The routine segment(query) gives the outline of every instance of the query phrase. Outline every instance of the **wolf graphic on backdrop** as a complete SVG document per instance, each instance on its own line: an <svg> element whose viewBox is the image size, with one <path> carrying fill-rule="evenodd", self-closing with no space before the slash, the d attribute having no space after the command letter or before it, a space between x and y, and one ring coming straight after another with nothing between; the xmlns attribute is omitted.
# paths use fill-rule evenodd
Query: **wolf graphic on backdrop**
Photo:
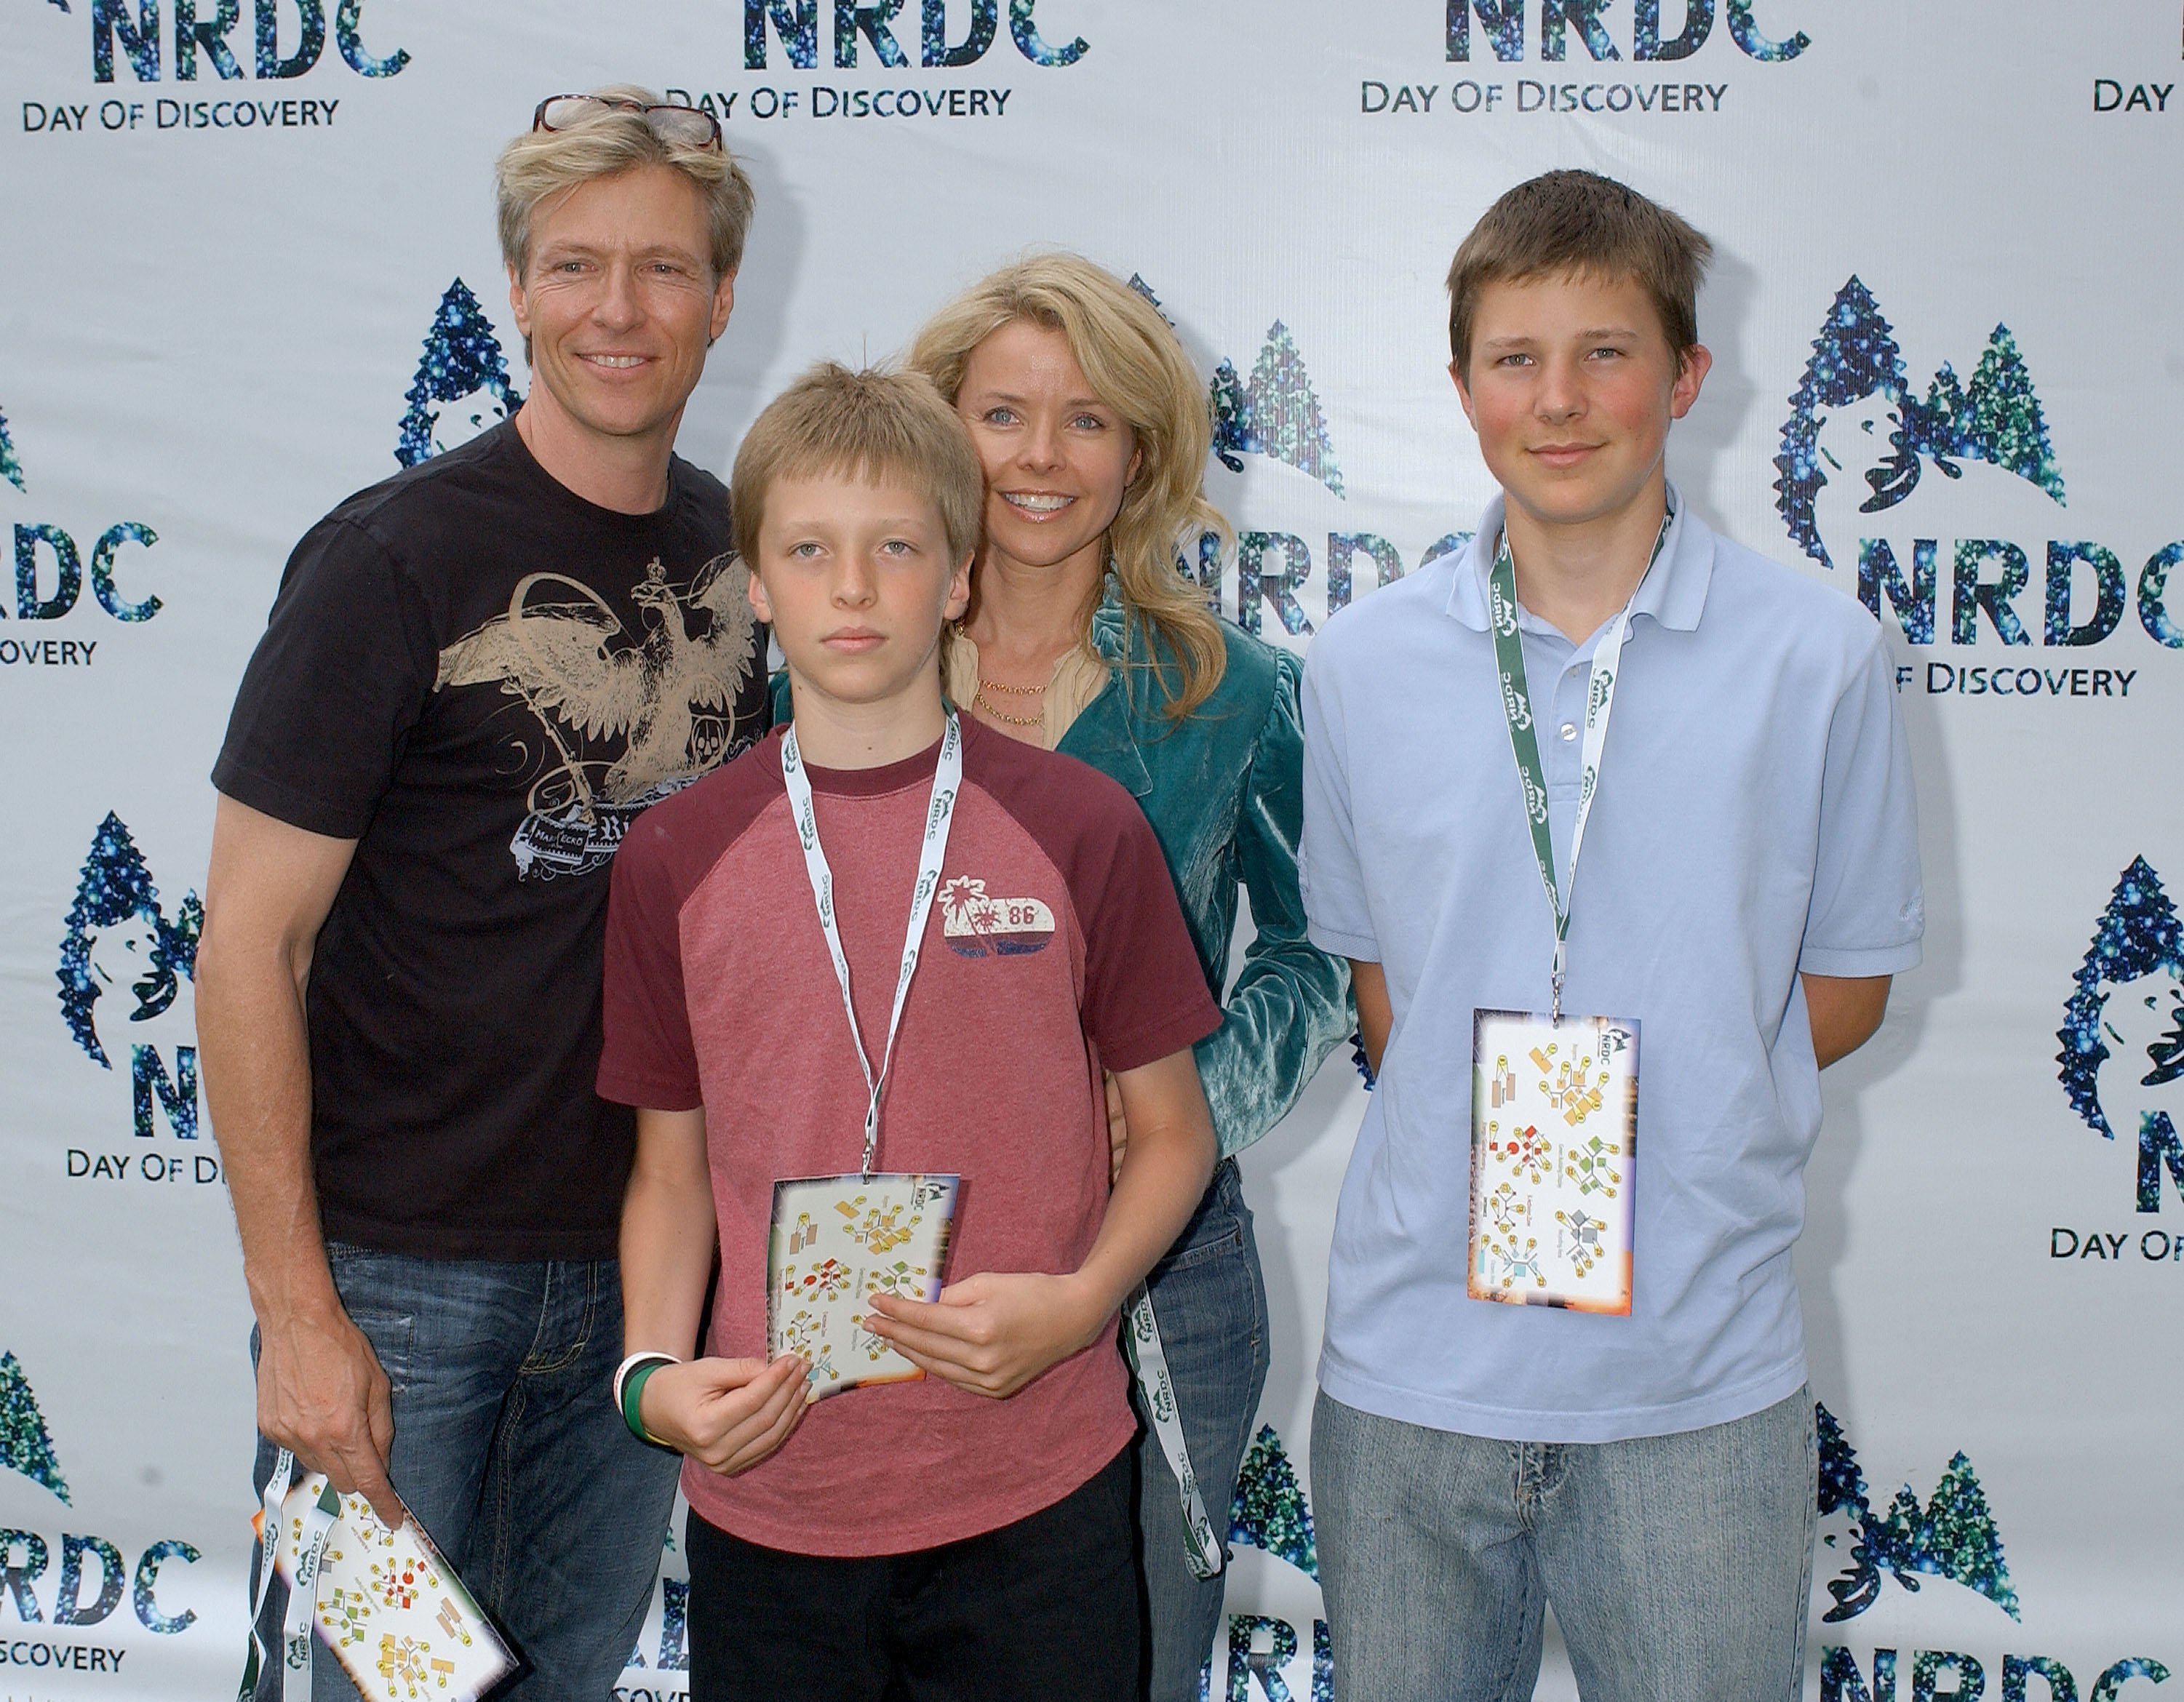
<svg viewBox="0 0 2184 1702"><path fill-rule="evenodd" d="M1816 1407L1819 1446L1819 1512L1824 1521L1834 1516L1847 1520L1847 1532L1823 1526L1821 1544L1832 1549L1847 1537L1849 1565L1825 1585L1834 1604L1823 1616L1827 1623L1841 1623L1866 1611L1880 1599L1885 1571L1908 1591L1917 1593L1921 1576L1949 1580L1985 1596L2014 1620L2022 1618L2000 1538L1976 1471L1964 1452L1954 1454L1932 1496L1922 1504L1908 1482L1898 1488L1884 1510L1875 1509L1858 1455L1836 1418L1823 1403Z"/></svg>
<svg viewBox="0 0 2184 1702"><path fill-rule="evenodd" d="M444 292L426 337L415 377L405 397L409 407L400 423L394 456L404 467L413 466L471 440L518 410L523 399L513 387L498 337L473 293L458 275Z"/></svg>
<svg viewBox="0 0 2184 1702"><path fill-rule="evenodd" d="M147 863L125 825L110 811L97 828L66 917L57 972L63 1019L77 1045L102 1068L113 1070L112 1051L126 1049L130 1057L136 1134L148 1139L154 1134L154 1104L164 1113L176 1138L196 1139L198 1122L198 1071L192 998L197 947L203 924L203 906L193 890L184 896L171 922L165 915ZM160 1044L171 1045L175 1068L170 1074Z"/></svg>
<svg viewBox="0 0 2184 1702"><path fill-rule="evenodd" d="M2114 1140L2119 1118L2137 1137L2137 1208L2142 1214L2160 1211L2162 1170L2184 1196L2184 1147L2176 1124L2184 1119L2184 927L2153 867L2141 855L2122 871L2078 971L2059 1031L2059 1077L2074 1110L2103 1138Z"/></svg>
<svg viewBox="0 0 2184 1702"><path fill-rule="evenodd" d="M1961 481L1970 463L2000 469L2065 505L2065 491L2036 391L2007 325L1997 325L1966 385L1950 361L1942 361L1921 396L1913 392L1893 329L1864 283L1853 275L1836 294L1790 405L1776 457L1778 507L1793 541L1823 567L1838 567L1857 554L1842 546L1858 536L1862 517L1879 514L1909 500L1929 474Z"/></svg>
<svg viewBox="0 0 2184 1702"><path fill-rule="evenodd" d="M670 584L657 559L633 592L647 630L633 636L592 589L560 573L533 572L518 582L507 609L442 651L435 690L495 685L529 709L553 754L532 788L526 816L510 845L521 879L546 880L604 867L635 815L711 769L750 736L734 724L734 705L750 669L754 616L746 593L749 573L738 560L726 553L705 564L687 587ZM621 741L621 755L611 760L582 754L570 739Z"/></svg>

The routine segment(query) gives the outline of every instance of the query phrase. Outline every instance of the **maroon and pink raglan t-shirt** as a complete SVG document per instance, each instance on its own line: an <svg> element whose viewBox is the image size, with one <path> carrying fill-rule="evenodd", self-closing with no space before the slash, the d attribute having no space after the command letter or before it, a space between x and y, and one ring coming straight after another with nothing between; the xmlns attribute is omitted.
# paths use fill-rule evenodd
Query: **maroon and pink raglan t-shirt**
<svg viewBox="0 0 2184 1702"><path fill-rule="evenodd" d="M883 1102L878 1168L963 1176L947 1273L1074 1271L1094 1244L1109 1193L1109 1150L1100 1071L1137 1068L1190 1046L1219 1025L1156 837L1128 793L1095 770L965 722L962 784ZM778 730L738 759L640 816L616 854L608 932L601 1096L646 1109L704 1109L722 1265L707 1352L725 1357L765 1357L767 1232L775 1181L857 1169L866 1096L782 779ZM700 1516L748 1541L794 1553L858 1556L918 1550L996 1529L1057 1502L1092 1477L1134 1434L1123 1363L1109 1333L1003 1401L970 1393L935 1378L850 1390L816 1404L777 1454L733 1479L687 1464L682 1488ZM877 1069L883 1052L939 746L871 770L808 769L864 1044Z"/></svg>

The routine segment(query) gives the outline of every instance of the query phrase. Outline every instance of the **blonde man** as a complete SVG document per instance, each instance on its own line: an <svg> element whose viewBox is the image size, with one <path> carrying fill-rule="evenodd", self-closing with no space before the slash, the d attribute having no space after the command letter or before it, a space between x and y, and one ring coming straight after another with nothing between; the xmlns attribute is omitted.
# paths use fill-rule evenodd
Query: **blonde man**
<svg viewBox="0 0 2184 1702"><path fill-rule="evenodd" d="M610 856L636 814L732 755L765 726L763 648L731 557L727 491L671 453L682 409L728 317L753 195L710 117L634 88L548 98L498 163L500 240L533 383L515 418L340 505L298 544L240 691L220 759L198 1012L209 1093L226 1160L254 1313L261 1491L286 1454L395 1517L405 1502L510 1632L526 1669L510 1696L604 1699L631 1655L649 1599L677 1463L631 1438L603 1397L621 1349L617 1215L635 1143L631 1114L596 1098L602 940ZM319 1659L315 1695L354 1695L332 1659ZM284 1606L275 1587L259 1626L270 1646Z"/></svg>

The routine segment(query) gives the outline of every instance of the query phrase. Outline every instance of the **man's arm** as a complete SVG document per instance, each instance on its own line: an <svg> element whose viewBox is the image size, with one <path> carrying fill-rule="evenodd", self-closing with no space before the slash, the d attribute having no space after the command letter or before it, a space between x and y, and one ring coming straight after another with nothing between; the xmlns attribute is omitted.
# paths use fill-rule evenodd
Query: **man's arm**
<svg viewBox="0 0 2184 1702"><path fill-rule="evenodd" d="M337 1489L362 1493L389 1523L399 1520L398 1503L385 1471L393 1432L388 1382L365 1338L348 1317L332 1282L320 1226L309 1154L312 1098L305 993L316 937L350 864L356 842L307 832L222 796L217 804L203 933L196 965L198 1041L207 1099L236 1214L251 1303L259 1323L258 1429L312 1469L325 1471Z"/></svg>
<svg viewBox="0 0 2184 1702"><path fill-rule="evenodd" d="M1806 974L1802 975L1814 1047L1819 1066L1824 1069L1854 1052L1876 1032L1884 1017L1892 978L1887 976L1848 978Z"/></svg>
<svg viewBox="0 0 2184 1702"><path fill-rule="evenodd" d="M793 1432L805 1407L805 1362L793 1354L775 1360L694 1358L717 1233L708 1163L704 1112L638 1110L636 1157L625 1199L619 1240L627 1354L654 1350L689 1361L654 1372L639 1393L640 1417L653 1437L723 1475L739 1473L776 1451Z"/></svg>
<svg viewBox="0 0 2184 1702"><path fill-rule="evenodd" d="M871 1327L923 1370L974 1393L1005 1398L1108 1330L1122 1303L1188 1224L1211 1176L1217 1149L1192 1051L1185 1049L1115 1076L1129 1133L1127 1150L1099 1235L1082 1266L1071 1275L980 1273L944 1288L937 1304L876 1295Z"/></svg>
<svg viewBox="0 0 2184 1702"><path fill-rule="evenodd" d="M1392 1026L1392 1014L1383 965L1378 962L1351 959L1350 963L1353 991L1359 1021L1359 1032L1368 1065L1378 1078Z"/></svg>

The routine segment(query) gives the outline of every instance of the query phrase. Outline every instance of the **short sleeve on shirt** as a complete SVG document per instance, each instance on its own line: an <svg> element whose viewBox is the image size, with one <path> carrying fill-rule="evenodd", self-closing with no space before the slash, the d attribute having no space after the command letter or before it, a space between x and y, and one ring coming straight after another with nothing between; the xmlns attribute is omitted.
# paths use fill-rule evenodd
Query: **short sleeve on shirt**
<svg viewBox="0 0 2184 1702"><path fill-rule="evenodd" d="M1134 804L1117 812L1117 829L1108 866L1089 892L1079 894L1088 956L1082 1021L1104 1067L1116 1072L1139 1067L1190 1047L1219 1027L1221 1018L1206 987L1158 840Z"/></svg>
<svg viewBox="0 0 2184 1702"><path fill-rule="evenodd" d="M603 1099L651 1110L679 1111L694 1109L703 1103L700 1080L686 999L681 949L680 915L684 896L674 877L661 832L640 820L619 847L613 863L604 954L602 1052L597 1090Z"/></svg>
<svg viewBox="0 0 2184 1702"><path fill-rule="evenodd" d="M1306 906L1308 938L1323 950L1360 961L1379 961L1382 955L1368 907L1352 816L1337 691L1331 684L1332 668L1323 664L1318 648L1307 656L1301 707L1304 738L1302 768L1303 819L1298 857L1300 887Z"/></svg>
<svg viewBox="0 0 2184 1702"><path fill-rule="evenodd" d="M404 742L424 710L436 682L437 656L426 611L384 547L354 521L329 516L304 537L290 558L267 627L246 670L212 778L220 793L306 832L351 840L361 838L390 782Z"/></svg>
<svg viewBox="0 0 2184 1702"><path fill-rule="evenodd" d="M1836 705L1828 735L1812 903L1798 963L1801 973L1852 978L1893 975L1919 962L1924 918L1915 806L1906 733L1897 706L1892 670L1877 633Z"/></svg>

